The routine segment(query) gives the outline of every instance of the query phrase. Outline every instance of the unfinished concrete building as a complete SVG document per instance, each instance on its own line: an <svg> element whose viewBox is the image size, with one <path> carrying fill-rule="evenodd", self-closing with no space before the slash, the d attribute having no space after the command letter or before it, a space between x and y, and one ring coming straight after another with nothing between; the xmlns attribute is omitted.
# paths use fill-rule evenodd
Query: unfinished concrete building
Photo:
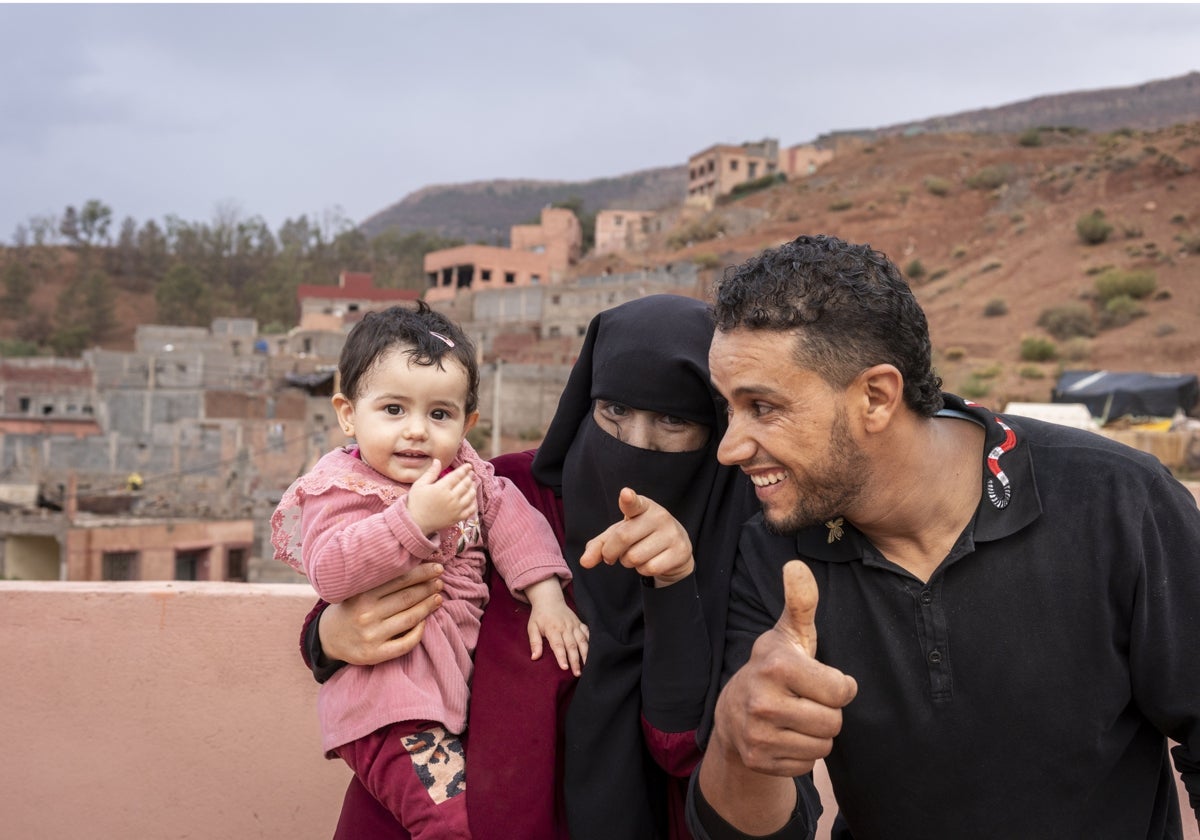
<svg viewBox="0 0 1200 840"><path fill-rule="evenodd" d="M423 261L428 283L424 299L429 302L450 300L462 290L479 290L557 284L562 282L568 268L580 258L582 250L582 229L576 215L568 209L547 207L542 210L539 225L514 225L510 232L511 248L480 245L469 245L429 252Z"/></svg>

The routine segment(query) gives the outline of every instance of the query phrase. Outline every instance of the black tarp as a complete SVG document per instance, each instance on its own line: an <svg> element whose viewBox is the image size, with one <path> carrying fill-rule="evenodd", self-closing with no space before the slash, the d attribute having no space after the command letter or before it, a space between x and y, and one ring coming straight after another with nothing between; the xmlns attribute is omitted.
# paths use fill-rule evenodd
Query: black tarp
<svg viewBox="0 0 1200 840"><path fill-rule="evenodd" d="M336 371L332 369L306 373L285 373L285 382L290 386L305 389L310 396L332 396L334 379Z"/></svg>
<svg viewBox="0 0 1200 840"><path fill-rule="evenodd" d="M1200 381L1195 374L1161 374L1138 372L1082 371L1064 371L1052 393L1051 401L1057 403L1084 403L1092 415L1103 422L1125 416L1172 417L1179 408L1189 414L1195 409L1200 398Z"/></svg>

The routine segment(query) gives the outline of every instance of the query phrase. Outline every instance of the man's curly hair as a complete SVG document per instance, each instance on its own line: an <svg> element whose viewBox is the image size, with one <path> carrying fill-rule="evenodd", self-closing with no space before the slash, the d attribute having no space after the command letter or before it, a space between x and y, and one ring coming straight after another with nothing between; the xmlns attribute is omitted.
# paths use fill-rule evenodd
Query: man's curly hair
<svg viewBox="0 0 1200 840"><path fill-rule="evenodd" d="M827 235L803 236L728 269L715 288L714 315L718 331L742 329L784 332L795 334L794 359L835 387L844 388L862 371L876 364L892 364L901 372L904 382L904 400L911 409L924 416L932 416L942 408L941 380L932 370L931 345L926 317L896 266L881 252Z"/></svg>

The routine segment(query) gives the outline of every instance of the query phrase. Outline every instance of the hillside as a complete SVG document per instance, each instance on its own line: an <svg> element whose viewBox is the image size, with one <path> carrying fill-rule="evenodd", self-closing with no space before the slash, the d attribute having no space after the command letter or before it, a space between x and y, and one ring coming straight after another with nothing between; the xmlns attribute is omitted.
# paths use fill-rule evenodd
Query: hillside
<svg viewBox="0 0 1200 840"><path fill-rule="evenodd" d="M512 225L537 221L541 209L547 205L575 198L581 199L586 213L611 208L656 210L677 202L686 191L686 166L682 164L582 182L559 182L528 180L497 180L425 187L364 221L359 227L369 238L389 229L405 233L421 230L432 232L444 237L491 244L507 245Z"/></svg>
<svg viewBox="0 0 1200 840"><path fill-rule="evenodd" d="M359 227L370 238L388 229L400 232L429 231L445 237L492 244L507 244L510 226L535 220L542 206L579 197L587 213L610 208L657 210L680 202L686 191L686 160L673 165L584 182L521 180L496 180L424 187L366 219ZM817 142L834 146L846 137L872 139L878 136L957 132L1020 132L1033 127L1076 127L1099 133L1123 128L1153 130L1200 120L1200 71L1182 76L1133 86L1048 95L1006 105L875 128L832 131L817 138ZM710 144L711 138L696 138L696 152ZM780 138L786 146L806 138Z"/></svg>
<svg viewBox="0 0 1200 840"><path fill-rule="evenodd" d="M1037 127L1074 127L1096 132L1116 131L1123 128L1152 130L1200 120L1200 72L1194 71L1183 76L1147 82L1139 85L1041 96L997 107L973 110L867 130L830 133L824 140L846 135L865 137L936 132L1018 132Z"/></svg>
<svg viewBox="0 0 1200 840"><path fill-rule="evenodd" d="M1149 132L1122 131L1112 133L1042 132L1037 146L1026 146L1013 134L931 134L888 137L844 151L812 177L757 193L669 233L676 239L690 229L697 239L682 250L669 249L665 239L641 261L652 264L687 258L717 270L802 233L827 233L872 245L888 254L909 276L930 320L938 368L950 389L999 406L1010 400L1045 401L1061 367L1196 372L1200 366L1200 121ZM1122 326L1100 330L1095 281L1109 268L1150 273L1154 293L1135 304L1142 314ZM1023 361L1020 346L1025 337L1051 338L1037 323L1045 310L1079 305L1092 314L1095 337L1053 341L1059 357L1045 362ZM1102 244L1086 245L1075 230L1078 219L1100 208L1113 231ZM748 227L743 220L754 210L759 220ZM592 273L600 268L593 260L579 271ZM723 226L724 234L700 241ZM970 186L990 179L995 186Z"/></svg>

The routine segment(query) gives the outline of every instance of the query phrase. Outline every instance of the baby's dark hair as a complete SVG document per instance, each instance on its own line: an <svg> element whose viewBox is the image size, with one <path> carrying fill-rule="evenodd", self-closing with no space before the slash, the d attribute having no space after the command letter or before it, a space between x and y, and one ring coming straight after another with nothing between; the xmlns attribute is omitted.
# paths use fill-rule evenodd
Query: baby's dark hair
<svg viewBox="0 0 1200 840"><path fill-rule="evenodd" d="M382 311L368 313L351 331L342 350L338 365L341 393L352 402L357 400L362 382L386 352L399 347L415 364L436 366L444 370L443 358L449 356L459 362L467 372L468 382L465 410L469 415L478 408L479 371L474 345L459 326L448 318L432 309L426 302L418 300L416 309L398 305Z"/></svg>

